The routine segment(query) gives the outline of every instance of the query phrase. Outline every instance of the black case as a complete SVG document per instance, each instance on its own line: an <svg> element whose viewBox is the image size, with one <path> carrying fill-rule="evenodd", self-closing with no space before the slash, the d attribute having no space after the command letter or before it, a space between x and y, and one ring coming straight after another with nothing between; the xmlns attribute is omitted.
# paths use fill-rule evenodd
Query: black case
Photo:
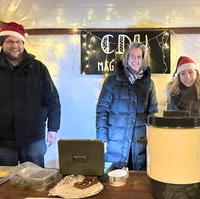
<svg viewBox="0 0 200 199"><path fill-rule="evenodd" d="M104 173L104 144L103 142L99 140L79 139L62 139L58 141L59 163L60 173L64 175L68 175L72 174L79 175L102 176Z"/></svg>

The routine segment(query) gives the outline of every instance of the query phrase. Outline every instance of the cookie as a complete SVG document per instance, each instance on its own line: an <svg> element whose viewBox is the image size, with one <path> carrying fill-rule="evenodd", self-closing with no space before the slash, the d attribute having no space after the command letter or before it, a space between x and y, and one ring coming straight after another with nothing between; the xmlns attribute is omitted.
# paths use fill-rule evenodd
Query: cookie
<svg viewBox="0 0 200 199"><path fill-rule="evenodd" d="M81 189L85 189L97 183L98 183L98 181L97 177L91 176L85 176L83 180L84 181L74 183L74 187Z"/></svg>

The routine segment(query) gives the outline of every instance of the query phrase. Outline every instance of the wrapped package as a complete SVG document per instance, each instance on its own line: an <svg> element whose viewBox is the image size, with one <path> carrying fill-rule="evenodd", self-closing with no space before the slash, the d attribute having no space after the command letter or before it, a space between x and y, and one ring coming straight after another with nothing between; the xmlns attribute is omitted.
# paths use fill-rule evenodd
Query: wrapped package
<svg viewBox="0 0 200 199"><path fill-rule="evenodd" d="M45 189L53 184L57 183L61 178L61 176L58 170L52 169L45 169L41 167L30 162L26 162L24 163L19 165L12 169L12 171L11 184L15 187L21 189L28 189L40 191L45 190Z"/></svg>

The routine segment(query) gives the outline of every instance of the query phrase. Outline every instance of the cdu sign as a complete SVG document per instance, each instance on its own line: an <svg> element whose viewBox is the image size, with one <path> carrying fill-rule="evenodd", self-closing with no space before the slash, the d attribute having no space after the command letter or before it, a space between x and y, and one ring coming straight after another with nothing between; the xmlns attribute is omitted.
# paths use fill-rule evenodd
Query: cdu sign
<svg viewBox="0 0 200 199"><path fill-rule="evenodd" d="M120 60L121 56L124 52L128 45L132 42L143 42L150 51L148 59L149 60L149 64L151 68L153 73L170 73L170 69L169 65L170 61L170 35L168 31L156 31L134 32L129 32L125 33L119 32L87 32L83 31L81 34L81 74L109 74L115 72L115 64Z"/></svg>

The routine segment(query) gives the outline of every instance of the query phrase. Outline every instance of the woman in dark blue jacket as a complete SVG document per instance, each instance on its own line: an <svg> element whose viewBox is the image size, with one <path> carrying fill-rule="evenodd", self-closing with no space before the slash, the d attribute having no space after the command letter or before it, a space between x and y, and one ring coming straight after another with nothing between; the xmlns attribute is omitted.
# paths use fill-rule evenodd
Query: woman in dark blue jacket
<svg viewBox="0 0 200 199"><path fill-rule="evenodd" d="M122 60L116 67L116 72L114 75L107 78L104 83L98 101L96 113L96 117L97 139L102 140L105 145L105 161L114 163L115 167L120 168L128 165L129 169L140 170L146 170L146 148L145 144L140 142L141 138L145 138L146 134L146 123L148 115L157 112L157 102L154 84L150 77L150 68L145 64L146 58L146 49L144 45L140 43L131 43L123 55Z"/></svg>

